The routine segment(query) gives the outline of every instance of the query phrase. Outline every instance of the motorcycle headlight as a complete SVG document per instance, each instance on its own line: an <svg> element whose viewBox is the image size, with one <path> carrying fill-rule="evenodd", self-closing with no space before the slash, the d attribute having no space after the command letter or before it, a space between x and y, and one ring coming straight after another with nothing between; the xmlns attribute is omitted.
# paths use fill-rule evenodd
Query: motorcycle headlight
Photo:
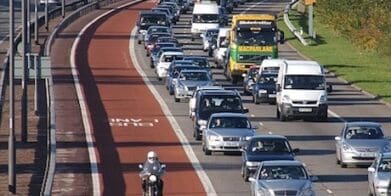
<svg viewBox="0 0 391 196"><path fill-rule="evenodd" d="M284 95L282 98L282 102L286 103L290 103L290 101L291 101L289 96L288 95Z"/></svg>
<svg viewBox="0 0 391 196"><path fill-rule="evenodd" d="M342 143L342 150L346 152L354 152L354 149L348 144L344 143L343 145Z"/></svg>
<svg viewBox="0 0 391 196"><path fill-rule="evenodd" d="M320 103L326 103L327 101L327 96L326 95L322 95L319 100Z"/></svg>
<svg viewBox="0 0 391 196"><path fill-rule="evenodd" d="M151 182L156 182L157 181L157 177L155 175L151 175L150 174L149 179Z"/></svg>
<svg viewBox="0 0 391 196"><path fill-rule="evenodd" d="M301 192L300 196L310 196L314 195L314 193L311 188L312 187L309 187L305 189Z"/></svg>

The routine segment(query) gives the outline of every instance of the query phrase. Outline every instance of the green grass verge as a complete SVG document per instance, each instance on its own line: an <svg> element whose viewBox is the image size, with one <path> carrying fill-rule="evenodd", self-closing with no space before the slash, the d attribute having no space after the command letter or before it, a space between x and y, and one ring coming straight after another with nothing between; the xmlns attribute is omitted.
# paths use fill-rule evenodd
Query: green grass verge
<svg viewBox="0 0 391 196"><path fill-rule="evenodd" d="M310 44L309 46L303 46L288 29L281 16L278 23L279 28L285 32L285 39L295 48L303 54L308 57L319 62L329 70L348 81L373 94L379 96L384 100L391 104L391 57L380 56L379 54L358 49L347 39L338 35L331 29L320 23L315 19L314 24L314 28L317 35L315 39L309 39L307 34L302 34ZM307 17L293 10L290 11L289 17L293 25L298 29L303 26L303 31L307 32Z"/></svg>

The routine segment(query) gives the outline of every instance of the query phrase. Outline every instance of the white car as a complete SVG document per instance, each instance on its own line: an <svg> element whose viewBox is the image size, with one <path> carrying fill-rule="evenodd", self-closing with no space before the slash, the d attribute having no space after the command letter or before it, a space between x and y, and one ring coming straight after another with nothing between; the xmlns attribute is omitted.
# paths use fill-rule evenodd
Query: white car
<svg viewBox="0 0 391 196"><path fill-rule="evenodd" d="M214 59L218 68L223 66L223 61L225 60L228 46L229 46L229 40L228 38L230 29L228 28L220 28L219 31L217 38L216 47L213 52Z"/></svg>
<svg viewBox="0 0 391 196"><path fill-rule="evenodd" d="M203 45L203 49L205 52L208 51L208 50L211 46L212 37L215 36L217 37L219 30L217 29L208 29L208 30L202 33L201 36Z"/></svg>
<svg viewBox="0 0 391 196"><path fill-rule="evenodd" d="M209 91L214 90L212 91L220 90L224 90L224 88L220 86L200 86L202 87L197 87L197 88L193 94L189 101L189 117L191 118L193 117L192 112L195 109L196 105L197 98L198 94L202 91Z"/></svg>
<svg viewBox="0 0 391 196"><path fill-rule="evenodd" d="M156 73L159 81L166 77L167 76L167 72L170 65L173 60L180 60L183 58L184 54L183 52L163 52L160 57L155 70Z"/></svg>

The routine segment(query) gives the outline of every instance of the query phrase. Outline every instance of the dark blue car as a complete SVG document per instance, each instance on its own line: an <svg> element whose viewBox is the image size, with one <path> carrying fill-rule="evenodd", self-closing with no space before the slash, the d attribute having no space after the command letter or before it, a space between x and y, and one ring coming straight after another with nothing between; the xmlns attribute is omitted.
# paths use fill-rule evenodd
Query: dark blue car
<svg viewBox="0 0 391 196"><path fill-rule="evenodd" d="M242 149L242 165L241 174L245 181L256 172L258 167L262 161L279 160L294 160L295 153L299 152L299 149L292 149L287 138L285 136L277 135L258 135L251 138Z"/></svg>
<svg viewBox="0 0 391 196"><path fill-rule="evenodd" d="M273 72L262 72L258 77L255 84L252 89L252 93L253 101L256 105L262 102L271 103L275 103L276 101L276 82L278 74L279 73Z"/></svg>

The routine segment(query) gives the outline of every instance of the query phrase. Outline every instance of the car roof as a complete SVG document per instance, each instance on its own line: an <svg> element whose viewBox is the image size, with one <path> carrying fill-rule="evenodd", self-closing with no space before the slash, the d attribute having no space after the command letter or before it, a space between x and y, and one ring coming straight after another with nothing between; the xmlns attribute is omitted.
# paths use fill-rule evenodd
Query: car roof
<svg viewBox="0 0 391 196"><path fill-rule="evenodd" d="M175 50L173 49L178 50L182 50L182 51L184 50L180 47L161 47L160 50Z"/></svg>
<svg viewBox="0 0 391 196"><path fill-rule="evenodd" d="M205 91L201 93L204 95L239 95L237 91L231 90L227 90L223 89L225 90L213 91Z"/></svg>
<svg viewBox="0 0 391 196"><path fill-rule="evenodd" d="M193 61L189 60L174 60L173 63L193 63Z"/></svg>
<svg viewBox="0 0 391 196"><path fill-rule="evenodd" d="M211 119L213 117L237 117L248 118L245 114L239 113L221 112L223 113L215 113L211 115Z"/></svg>
<svg viewBox="0 0 391 196"><path fill-rule="evenodd" d="M264 161L262 162L263 166L303 166L305 165L301 162L296 160L273 160L269 161Z"/></svg>
<svg viewBox="0 0 391 196"><path fill-rule="evenodd" d="M164 51L162 55L182 55L185 53L181 52L171 51L166 51L165 53Z"/></svg>
<svg viewBox="0 0 391 196"><path fill-rule="evenodd" d="M162 28L169 29L169 27L165 26L158 25L155 25L147 27L152 29L153 28Z"/></svg>
<svg viewBox="0 0 391 196"><path fill-rule="evenodd" d="M265 139L263 138L268 139L283 139L287 140L287 137L286 137L282 135L265 134L264 134L260 135L256 135L251 138L251 140L256 139Z"/></svg>
<svg viewBox="0 0 391 196"><path fill-rule="evenodd" d="M207 57L197 56L185 56L184 59L204 59L208 60L208 58Z"/></svg>
<svg viewBox="0 0 391 196"><path fill-rule="evenodd" d="M212 90L223 90L225 89L221 86L199 86L198 85L197 90L202 90L204 91L209 90L207 91Z"/></svg>
<svg viewBox="0 0 391 196"><path fill-rule="evenodd" d="M382 158L391 158L391 152L384 152L381 154Z"/></svg>
<svg viewBox="0 0 391 196"><path fill-rule="evenodd" d="M362 121L358 121L354 122L347 122L346 125L347 127L362 126L376 126L381 127L381 124L376 122Z"/></svg>
<svg viewBox="0 0 391 196"><path fill-rule="evenodd" d="M201 72L207 73L207 71L203 69L197 69L193 70L182 70L181 73L190 72L188 73Z"/></svg>

